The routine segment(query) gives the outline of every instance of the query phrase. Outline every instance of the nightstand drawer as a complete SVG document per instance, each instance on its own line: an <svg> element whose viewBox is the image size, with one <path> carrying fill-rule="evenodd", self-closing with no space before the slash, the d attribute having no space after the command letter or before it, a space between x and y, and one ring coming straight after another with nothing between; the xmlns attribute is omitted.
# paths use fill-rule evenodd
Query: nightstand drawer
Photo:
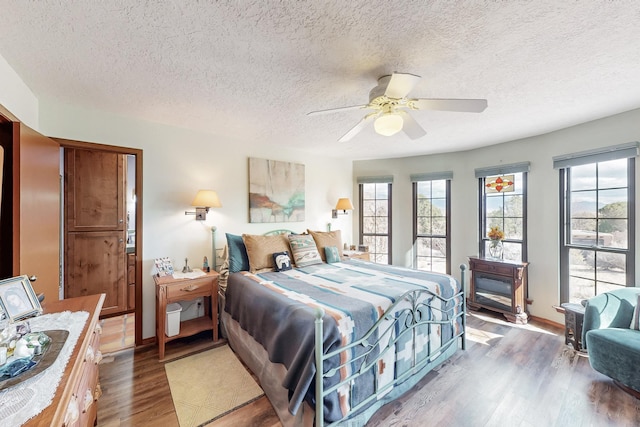
<svg viewBox="0 0 640 427"><path fill-rule="evenodd" d="M173 284L167 287L167 299L189 299L200 296L207 296L211 295L211 282L209 278L208 280L199 281L195 280L187 281L183 283Z"/></svg>

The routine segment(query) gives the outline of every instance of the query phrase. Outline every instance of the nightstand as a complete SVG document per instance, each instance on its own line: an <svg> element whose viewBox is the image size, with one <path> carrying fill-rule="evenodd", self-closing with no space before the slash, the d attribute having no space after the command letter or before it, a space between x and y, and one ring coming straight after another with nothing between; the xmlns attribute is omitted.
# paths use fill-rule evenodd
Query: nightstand
<svg viewBox="0 0 640 427"><path fill-rule="evenodd" d="M565 344L571 344L577 352L583 349L582 336L582 331L585 309L584 305L573 303L564 303L560 305L565 311Z"/></svg>
<svg viewBox="0 0 640 427"><path fill-rule="evenodd" d="M156 333L159 350L159 359L163 361L165 354L165 346L167 342L180 338L190 336L203 331L213 330L213 342L218 342L218 272L211 272L199 277L190 279L176 279L172 276L154 277L156 288ZM205 307L205 315L197 318L180 322L180 329L178 334L170 337L166 335L167 328L166 319L166 307L170 303L195 299L199 297L204 297Z"/></svg>
<svg viewBox="0 0 640 427"><path fill-rule="evenodd" d="M370 256L369 252L354 251L350 250L346 250L344 251L343 252L343 257L347 259L358 259L368 261L370 261Z"/></svg>

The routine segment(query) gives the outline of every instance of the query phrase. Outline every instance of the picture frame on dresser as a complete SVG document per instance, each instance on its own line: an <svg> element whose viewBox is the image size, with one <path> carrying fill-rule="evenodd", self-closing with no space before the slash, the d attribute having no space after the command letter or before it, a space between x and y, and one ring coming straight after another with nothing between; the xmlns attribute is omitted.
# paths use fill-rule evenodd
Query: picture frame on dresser
<svg viewBox="0 0 640 427"><path fill-rule="evenodd" d="M42 308L29 279L26 275L5 279L0 281L0 309L9 321L16 321L42 314Z"/></svg>

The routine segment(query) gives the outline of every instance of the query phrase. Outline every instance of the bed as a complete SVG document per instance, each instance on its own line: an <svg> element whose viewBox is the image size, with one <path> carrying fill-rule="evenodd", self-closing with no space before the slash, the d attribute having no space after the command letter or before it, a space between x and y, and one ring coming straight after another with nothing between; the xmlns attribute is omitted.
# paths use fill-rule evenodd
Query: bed
<svg viewBox="0 0 640 427"><path fill-rule="evenodd" d="M228 235L229 271L221 298L221 316L223 332L231 347L257 377L284 426L313 425L364 425L380 407L402 395L434 368L465 347L465 326L464 269L461 265L461 281L451 276L373 263L355 259L331 258L329 253L341 247L339 232L311 232L305 235L236 236ZM291 251L293 268L275 272L275 255ZM309 261L308 251L322 253L326 255ZM309 246L299 254L300 241ZM238 261L243 249L247 258Z"/></svg>

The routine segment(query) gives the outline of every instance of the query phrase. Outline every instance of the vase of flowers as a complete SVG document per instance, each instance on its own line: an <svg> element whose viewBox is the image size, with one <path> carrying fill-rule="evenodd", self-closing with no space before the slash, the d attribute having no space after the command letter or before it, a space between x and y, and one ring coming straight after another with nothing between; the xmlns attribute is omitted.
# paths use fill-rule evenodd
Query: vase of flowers
<svg viewBox="0 0 640 427"><path fill-rule="evenodd" d="M489 254L491 258L499 259L503 259L503 246L504 232L497 226L491 228L487 235L490 239L489 244Z"/></svg>

